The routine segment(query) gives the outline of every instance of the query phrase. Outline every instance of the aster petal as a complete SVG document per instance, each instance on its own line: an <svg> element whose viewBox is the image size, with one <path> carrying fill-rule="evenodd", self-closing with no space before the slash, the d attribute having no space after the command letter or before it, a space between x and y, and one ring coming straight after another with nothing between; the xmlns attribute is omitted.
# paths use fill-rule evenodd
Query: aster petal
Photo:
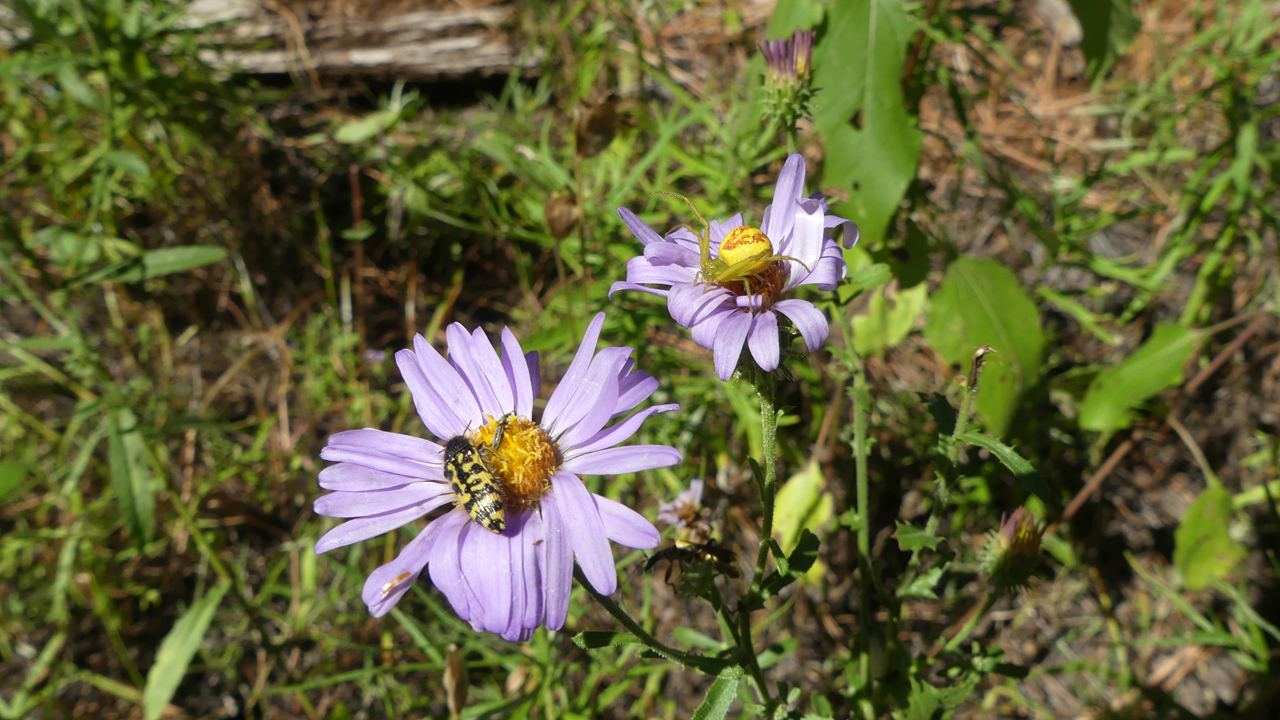
<svg viewBox="0 0 1280 720"><path fill-rule="evenodd" d="M563 469L552 476L552 493L556 495L559 509L564 515L564 526L576 557L585 577L595 590L604 595L610 595L616 590L617 576L612 554L599 510L591 494L576 475Z"/></svg>
<svg viewBox="0 0 1280 720"><path fill-rule="evenodd" d="M489 378L478 358L478 349L470 336L460 323L452 323L447 327L446 334L449 350L449 359L461 374L477 400L482 414L497 418L503 414L504 409L490 383ZM480 424L484 418L478 418L476 425Z"/></svg>
<svg viewBox="0 0 1280 720"><path fill-rule="evenodd" d="M543 413L542 426L553 436L558 434L560 414L568 408L568 404L577 387L589 370L605 317L605 313L598 313L588 327L573 360L559 384L548 401Z"/></svg>
<svg viewBox="0 0 1280 720"><path fill-rule="evenodd" d="M474 622L480 620L482 628L487 631L502 633L507 629L512 613L512 581L509 541L505 536L490 531L477 524L468 524L460 534L460 562L463 569L463 578L476 598L479 598L483 611L479 618L474 611L470 619Z"/></svg>
<svg viewBox="0 0 1280 720"><path fill-rule="evenodd" d="M679 227L667 234L664 240L669 243L673 243L679 246L698 252L700 257L700 244L699 237L687 227Z"/></svg>
<svg viewBox="0 0 1280 720"><path fill-rule="evenodd" d="M713 358L717 376L723 381L728 381L735 371L742 348L753 321L752 316L746 313L734 313L727 316L722 322L716 333L713 348Z"/></svg>
<svg viewBox="0 0 1280 720"><path fill-rule="evenodd" d="M566 462L582 455L613 447L627 440L637 432L645 419L654 414L663 413L679 409L678 403L652 406L639 411L629 417L625 420L610 427L602 430L590 438L564 451L564 458Z"/></svg>
<svg viewBox="0 0 1280 720"><path fill-rule="evenodd" d="M773 312L766 311L756 315L748 337L748 345L753 357L761 369L766 372L771 372L778 367L780 360L780 349L777 320Z"/></svg>
<svg viewBox="0 0 1280 720"><path fill-rule="evenodd" d="M515 396L512 385L508 378L503 365L495 348L481 328L476 328L472 334L472 347L473 355L496 398L502 415L515 409Z"/></svg>
<svg viewBox="0 0 1280 720"><path fill-rule="evenodd" d="M470 621L472 614L471 601L463 576L463 571L460 559L462 532L471 518L463 509L459 508L442 516L433 522L431 526L437 526L438 537L432 546L428 563L429 574L432 582L446 597L457 614L464 620Z"/></svg>
<svg viewBox="0 0 1280 720"><path fill-rule="evenodd" d="M761 229L767 237L777 243L785 239L792 230L798 205L797 201L801 196L805 175L805 165L802 155L792 152L785 163L778 177L773 198L765 224Z"/></svg>
<svg viewBox="0 0 1280 720"><path fill-rule="evenodd" d="M709 350L714 347L715 338L721 325L729 314L741 312L733 304L727 304L716 308L695 324L690 326L691 338L698 345Z"/></svg>
<svg viewBox="0 0 1280 720"><path fill-rule="evenodd" d="M842 227L842 239L840 243L845 249L851 249L856 245L860 237L860 227L854 222L844 218L827 214L824 219L824 225L825 229L830 230L837 227Z"/></svg>
<svg viewBox="0 0 1280 720"><path fill-rule="evenodd" d="M335 462L348 462L364 466L374 470L408 477L420 480L444 481L442 465L428 464L397 456L345 446L335 447L331 445L321 449L320 455L322 459Z"/></svg>
<svg viewBox="0 0 1280 720"><path fill-rule="evenodd" d="M524 517L530 513L525 511L508 519L508 530L502 536L509 559L511 594L510 611L506 626L501 633L502 637L509 641L517 641L525 631L524 623L527 598L525 559L524 540L522 536L524 524Z"/></svg>
<svg viewBox="0 0 1280 720"><path fill-rule="evenodd" d="M593 495L610 541L635 549L649 549L657 546L662 538L654 526L640 514L622 504L599 495Z"/></svg>
<svg viewBox="0 0 1280 720"><path fill-rule="evenodd" d="M432 547L440 534L439 523L432 523L407 544L394 560L374 570L367 579L363 587L362 598L374 618L381 617L390 611L417 580L430 557Z"/></svg>
<svg viewBox="0 0 1280 720"><path fill-rule="evenodd" d="M352 518L371 516L394 511L438 498L443 495L451 495L452 491L447 484L430 482L416 482L400 488L354 492L331 492L314 500L313 509L316 514L329 517Z"/></svg>
<svg viewBox="0 0 1280 720"><path fill-rule="evenodd" d="M540 392L540 356L538 351L529 351L524 357L529 373L531 389L531 397L536 399Z"/></svg>
<svg viewBox="0 0 1280 720"><path fill-rule="evenodd" d="M579 442L597 433L613 416L619 393L619 371L632 351L629 347L609 347L603 349L594 359L587 375L579 385L567 409L561 416L561 426L565 428L557 441L561 448L572 448Z"/></svg>
<svg viewBox="0 0 1280 720"><path fill-rule="evenodd" d="M336 433L330 436L327 442L327 447L337 449L356 449L378 454L395 456L432 466L443 467L442 453L444 448L436 443L409 435L384 431L374 428L364 428Z"/></svg>
<svg viewBox="0 0 1280 720"><path fill-rule="evenodd" d="M563 471L587 475L613 475L670 466L679 463L683 457L680 451L672 447L661 445L630 445L632 446L614 447L580 455L573 459L565 461L561 466Z"/></svg>
<svg viewBox="0 0 1280 720"><path fill-rule="evenodd" d="M729 232L743 225L743 217L742 213L737 213L722 223L715 220L710 221L709 226L709 235L713 244L717 247L721 244Z"/></svg>
<svg viewBox="0 0 1280 720"><path fill-rule="evenodd" d="M700 257L698 251L672 242L650 244L644 248L643 258L652 266L657 267L674 265L678 267L694 269L700 267Z"/></svg>
<svg viewBox="0 0 1280 720"><path fill-rule="evenodd" d="M645 400L659 388L659 382L647 373L640 371L630 372L630 367L634 367L634 359L628 359L628 363L620 374L619 395L613 411L613 417L617 417L629 411Z"/></svg>
<svg viewBox="0 0 1280 720"><path fill-rule="evenodd" d="M611 301L615 293L623 291L640 291L666 298L670 291L663 289L657 289L651 288L631 282L619 281L611 285L608 296Z"/></svg>
<svg viewBox="0 0 1280 720"><path fill-rule="evenodd" d="M513 410L518 415L531 418L534 397L528 364L524 362L522 351L518 341L508 327L504 327L501 333L502 352L501 367L513 394Z"/></svg>
<svg viewBox="0 0 1280 720"><path fill-rule="evenodd" d="M559 630L566 620L572 587L573 561L573 547L565 521L559 508L558 498L552 493L544 496L541 503L541 510L545 539L544 574L543 578L545 619L547 629L553 631Z"/></svg>
<svg viewBox="0 0 1280 720"><path fill-rule="evenodd" d="M838 244L832 240L825 239L822 256L811 273L796 285L815 285L820 289L826 291L832 291L847 274L847 266L843 257L843 252Z"/></svg>
<svg viewBox="0 0 1280 720"><path fill-rule="evenodd" d="M719 306L731 303L735 296L731 291L719 286L701 283L674 285L668 298L668 309L673 319L682 326L689 327L700 322Z"/></svg>
<svg viewBox="0 0 1280 720"><path fill-rule="evenodd" d="M319 486L327 490L353 492L388 489L422 481L420 478L406 476L380 471L353 463L340 463L321 470L318 476Z"/></svg>
<svg viewBox="0 0 1280 720"><path fill-rule="evenodd" d="M788 261L789 273L785 289L793 287L810 274L817 265L823 253L825 237L822 225L824 216L819 212L810 215L797 207L792 231L789 236L790 240L785 250L778 254L792 256L801 262Z"/></svg>
<svg viewBox="0 0 1280 720"><path fill-rule="evenodd" d="M391 512L347 521L329 531L318 540L315 546L315 554L322 554L331 550L378 536L401 527L425 515L437 506L427 503Z"/></svg>
<svg viewBox="0 0 1280 720"><path fill-rule="evenodd" d="M642 221L631 211L624 207L618 207L617 211L624 223L634 236L645 245L662 241L661 236Z"/></svg>
<svg viewBox="0 0 1280 720"><path fill-rule="evenodd" d="M789 299L774 303L774 310L785 315L793 322L803 338L808 351L812 352L820 348L829 335L830 329L826 316L811 303L807 301L795 299Z"/></svg>
<svg viewBox="0 0 1280 720"><path fill-rule="evenodd" d="M645 257L638 256L630 259L627 264L627 281L635 283L641 283L667 285L694 281L699 270L699 265L689 267L675 264L655 264Z"/></svg>
<svg viewBox="0 0 1280 720"><path fill-rule="evenodd" d="M467 420L456 413L458 407L444 401L433 385L427 378L420 357L411 350L404 349L395 353L395 359L408 388L417 411L425 426L437 437L447 438L462 434L465 430Z"/></svg>
<svg viewBox="0 0 1280 720"><path fill-rule="evenodd" d="M524 612L520 623L523 628L532 629L541 625L544 620L544 594L543 571L545 567L546 547L546 539L543 520L540 514L533 510L526 510L516 514L513 547L521 552L520 566L522 570L521 586L525 595L523 607Z"/></svg>
<svg viewBox="0 0 1280 720"><path fill-rule="evenodd" d="M415 355L426 379L442 403L451 408L453 413L462 420L461 426L451 429L449 433L437 433L438 437L447 438L464 433L468 424L479 425L483 420L478 402L470 387L455 367L444 359L420 334L414 337Z"/></svg>

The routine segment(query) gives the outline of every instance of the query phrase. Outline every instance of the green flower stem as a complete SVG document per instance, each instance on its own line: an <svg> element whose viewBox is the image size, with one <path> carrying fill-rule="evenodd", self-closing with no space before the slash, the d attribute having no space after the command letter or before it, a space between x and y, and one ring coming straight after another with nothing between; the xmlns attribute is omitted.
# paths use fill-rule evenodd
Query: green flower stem
<svg viewBox="0 0 1280 720"><path fill-rule="evenodd" d="M869 500L869 483L867 465L867 433L865 409L866 398L865 377L862 365L858 363L854 369L854 385L852 392L854 423L854 445L857 513L859 521L857 537L858 561L861 580L859 584L859 619L860 635L863 645L859 666L859 672L864 689L871 683L870 670L871 606L872 587L871 582Z"/></svg>
<svg viewBox="0 0 1280 720"><path fill-rule="evenodd" d="M574 576L580 585L624 627L644 644L659 655L682 666L697 666L701 658L672 648L658 640L637 622L619 605L610 598L598 592L585 577L580 567L575 565Z"/></svg>
<svg viewBox="0 0 1280 720"><path fill-rule="evenodd" d="M977 612L973 613L957 633L945 646L943 650L944 653L953 651L969 636L982 618L986 616L996 602L1003 594L1002 590L998 588L992 590L988 595L982 606Z"/></svg>
<svg viewBox="0 0 1280 720"><path fill-rule="evenodd" d="M738 614L740 662L753 678L762 702L766 708L766 717L770 717L776 702L769 690L756 656L751 628L751 611L760 604L759 594L768 559L768 541L772 534L777 478L777 435L776 380L772 373L762 373L762 377L756 384L757 394L760 400L762 432L762 448L765 474L762 497L762 532L755 570L750 590L739 602Z"/></svg>

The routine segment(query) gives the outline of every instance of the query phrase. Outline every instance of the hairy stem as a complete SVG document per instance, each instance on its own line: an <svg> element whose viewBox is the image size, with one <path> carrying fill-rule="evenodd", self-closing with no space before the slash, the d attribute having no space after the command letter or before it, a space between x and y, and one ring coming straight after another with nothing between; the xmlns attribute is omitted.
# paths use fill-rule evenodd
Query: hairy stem
<svg viewBox="0 0 1280 720"><path fill-rule="evenodd" d="M776 380L772 373L763 373L763 377L755 383L761 409L763 463L764 477L762 497L762 535L750 592L740 600L738 610L740 662L753 678L762 702L766 707L766 716L770 716L776 701L769 691L755 653L751 627L751 611L760 605L760 588L768 561L768 541L772 536L777 478L777 435Z"/></svg>

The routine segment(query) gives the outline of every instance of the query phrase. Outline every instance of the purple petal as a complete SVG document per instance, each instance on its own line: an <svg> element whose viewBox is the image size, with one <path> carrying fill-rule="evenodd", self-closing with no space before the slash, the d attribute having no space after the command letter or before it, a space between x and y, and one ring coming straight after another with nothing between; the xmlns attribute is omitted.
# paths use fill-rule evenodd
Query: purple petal
<svg viewBox="0 0 1280 720"><path fill-rule="evenodd" d="M567 616L572 586L573 562L573 545L555 494L551 493L544 496L541 503L541 509L545 535L544 594L545 621L547 629L553 631L559 630L563 625Z"/></svg>
<svg viewBox="0 0 1280 720"><path fill-rule="evenodd" d="M563 513L564 527L584 576L596 591L604 595L610 595L616 590L617 578L612 554L600 514L591 493L587 491L578 477L562 468L552 476L552 494L556 495L559 510Z"/></svg>
<svg viewBox="0 0 1280 720"><path fill-rule="evenodd" d="M695 262L695 266L700 264L700 242L698 236L686 227L679 227L668 234L664 239L668 243L673 243L679 246L698 253L699 260Z"/></svg>
<svg viewBox="0 0 1280 720"><path fill-rule="evenodd" d="M634 236L646 246L652 243L661 242L662 238L659 234L650 228L633 213L628 209L624 207L618 207L617 210L624 223Z"/></svg>
<svg viewBox="0 0 1280 720"><path fill-rule="evenodd" d="M642 255L629 259L627 265L627 278L628 282L668 285L684 282L693 282L699 270L696 263L692 266L686 266L674 264L657 264ZM664 247L671 247L668 243Z"/></svg>
<svg viewBox="0 0 1280 720"><path fill-rule="evenodd" d="M322 459L335 462L348 462L364 466L376 470L421 480L444 481L442 465L427 464L397 456L390 455L343 446L338 447L328 446L321 450L320 455Z"/></svg>
<svg viewBox="0 0 1280 720"><path fill-rule="evenodd" d="M470 517L464 510L458 508L437 519L433 524L441 527L436 531L440 534L431 549L428 566L430 578L434 585L443 592L456 613L463 619L469 622L472 616L469 592L463 577L463 572L460 560L460 547L462 530L469 525Z"/></svg>
<svg viewBox="0 0 1280 720"><path fill-rule="evenodd" d="M749 348L760 369L769 373L778 367L780 360L780 348L778 332L777 319L773 312L766 311L756 315L748 339Z"/></svg>
<svg viewBox="0 0 1280 720"><path fill-rule="evenodd" d="M594 436L575 446L563 450L565 462L579 456L613 447L627 440L637 432L645 419L654 414L663 413L679 409L679 404L667 404L651 406L635 413L625 420L599 432Z"/></svg>
<svg viewBox="0 0 1280 720"><path fill-rule="evenodd" d="M794 219L794 225L786 249L778 254L787 255L795 258L801 262L788 261L789 271L787 287L792 287L810 273L816 266L823 253L825 237L822 225L823 217L821 213L809 214L797 209Z"/></svg>
<svg viewBox="0 0 1280 720"><path fill-rule="evenodd" d="M786 238L792 230L799 199L801 195L805 177L805 165L802 155L793 152L785 163L776 183L774 197L769 209L769 216L762 230L766 236L776 243Z"/></svg>
<svg viewBox="0 0 1280 720"><path fill-rule="evenodd" d="M315 554L322 554L331 550L378 536L401 527L425 515L437 506L428 503L384 514L350 520L330 530L316 542ZM449 496L442 496L447 503Z"/></svg>
<svg viewBox="0 0 1280 720"><path fill-rule="evenodd" d="M722 305L729 304L734 296L732 292L719 286L702 283L674 285L668 298L668 309L673 319L679 324L685 327L690 327L700 322Z"/></svg>
<svg viewBox="0 0 1280 720"><path fill-rule="evenodd" d="M462 434L465 430L467 419L457 414L457 406L444 402L426 375L419 356L409 349L399 350L395 355L396 362L410 392L417 411L425 426L438 437L447 438ZM415 344L421 337L420 335L415 338Z"/></svg>
<svg viewBox="0 0 1280 720"><path fill-rule="evenodd" d="M619 393L619 371L632 352L631 348L619 347L609 347L602 350L594 359L587 375L579 385L569 403L569 409L561 415L560 424L564 429L557 442L564 447L571 447L598 432L613 416Z"/></svg>
<svg viewBox="0 0 1280 720"><path fill-rule="evenodd" d="M414 478L376 470L353 463L340 463L321 470L318 477L320 487L328 490L352 492L388 489L402 486L422 481L418 478Z"/></svg>
<svg viewBox="0 0 1280 720"><path fill-rule="evenodd" d="M723 241L729 232L743 225L743 215L738 213L722 223L714 220L710 221L709 226L709 235L713 244L718 247Z"/></svg>
<svg viewBox="0 0 1280 720"><path fill-rule="evenodd" d="M720 327L729 314L741 312L732 305L724 305L719 307L695 324L690 326L691 338L698 345L709 350L714 347L715 338Z"/></svg>
<svg viewBox="0 0 1280 720"><path fill-rule="evenodd" d="M484 630L502 633L507 627L511 618L512 596L509 540L504 536L490 531L477 524L468 524L460 534L460 560L464 580L481 603L484 612L478 617L474 609L471 616L472 621L480 620Z"/></svg>
<svg viewBox="0 0 1280 720"><path fill-rule="evenodd" d="M514 410L515 404L514 393L502 363L494 347L482 330L478 328L472 332L472 349L473 355L497 400L500 412L495 418Z"/></svg>
<svg viewBox="0 0 1280 720"><path fill-rule="evenodd" d="M447 327L446 334L449 350L449 359L466 381L478 402L482 414L497 418L503 414L504 409L490 383L489 378L478 358L478 350L463 326L458 323L452 323ZM478 418L476 422L477 426L483 422L483 418Z"/></svg>
<svg viewBox="0 0 1280 720"><path fill-rule="evenodd" d="M516 641L525 631L524 624L528 589L525 584L526 575L524 546L528 543L522 535L524 527L524 517L532 513L524 511L508 520L508 532L501 537L505 540L505 551L508 556L511 597L509 616L505 627L500 634L505 640Z"/></svg>
<svg viewBox="0 0 1280 720"><path fill-rule="evenodd" d="M698 268L700 264L699 252L670 242L651 244L645 248L643 256L652 266L657 267L674 265L678 267L694 269Z"/></svg>
<svg viewBox="0 0 1280 720"><path fill-rule="evenodd" d="M446 361L421 335L416 335L414 341L415 355L424 375L441 402L452 409L453 413L463 421L462 426L451 430L451 434L437 434L443 438L448 438L464 433L468 423L478 426L483 420L478 402L470 387L452 364Z"/></svg>
<svg viewBox="0 0 1280 720"><path fill-rule="evenodd" d="M355 492L334 492L321 496L314 501L313 508L316 514L329 517L346 518L366 517L390 512L435 499L442 495L452 494L448 484L429 482L417 482L401 488Z"/></svg>
<svg viewBox="0 0 1280 720"><path fill-rule="evenodd" d="M367 579L363 587L362 598L374 618L381 617L390 611L413 585L430 557L432 547L440 535L440 523L432 523L407 544L394 560L374 570Z"/></svg>
<svg viewBox="0 0 1280 720"><path fill-rule="evenodd" d="M682 458L681 452L671 447L660 445L631 445L633 446L615 447L581 455L562 464L560 469L568 472L589 475L612 475L670 466L679 463Z"/></svg>
<svg viewBox="0 0 1280 720"><path fill-rule="evenodd" d="M514 523L515 527L513 547L521 552L520 565L523 575L520 581L525 596L523 605L524 611L520 624L523 628L532 629L541 625L544 620L544 598L543 573L546 562L546 536L542 517L537 511L525 510L507 521L509 525ZM513 554L513 566L516 561Z"/></svg>
<svg viewBox="0 0 1280 720"><path fill-rule="evenodd" d="M608 296L611 301L615 293L623 291L640 291L666 298L670 291L662 289L655 289L643 286L635 283L623 281L618 281L611 285Z"/></svg>
<svg viewBox="0 0 1280 720"><path fill-rule="evenodd" d="M854 247L860 238L860 230L858 225L853 221L833 215L826 215L824 221L824 227L829 230L841 225L843 230L841 244L844 248L849 249Z"/></svg>
<svg viewBox="0 0 1280 720"><path fill-rule="evenodd" d="M807 301L795 299L789 299L774 303L774 310L785 315L793 322L803 338L808 351L812 352L820 348L829 335L830 329L826 316L811 303Z"/></svg>
<svg viewBox="0 0 1280 720"><path fill-rule="evenodd" d="M657 546L661 539L659 532L648 520L630 508L602 496L594 495L595 500L610 540L623 546L635 549L649 549Z"/></svg>
<svg viewBox="0 0 1280 720"><path fill-rule="evenodd" d="M555 391L549 399L543 412L542 425L552 435L556 434L557 423L559 416L566 408L571 395L589 370L594 352L606 316L599 312L588 327L573 360Z"/></svg>
<svg viewBox="0 0 1280 720"><path fill-rule="evenodd" d="M626 372L620 379L618 400L614 407L613 418L629 411L645 400L659 388L659 381L643 371Z"/></svg>
<svg viewBox="0 0 1280 720"><path fill-rule="evenodd" d="M528 363L524 362L524 357L518 341L508 327L504 327L501 334L503 350L501 363L509 384L514 393L514 411L519 415L527 418L532 416L533 402L535 396Z"/></svg>
<svg viewBox="0 0 1280 720"><path fill-rule="evenodd" d="M442 467L442 446L430 441L405 434L386 432L372 427L335 433L328 438L327 447L335 449L352 450L360 450L382 455L396 456L419 463L433 466Z"/></svg>
<svg viewBox="0 0 1280 720"><path fill-rule="evenodd" d="M736 367L745 340L753 320L752 316L746 313L733 313L724 319L716 333L713 348L713 358L717 376L723 381L728 381L732 376Z"/></svg>

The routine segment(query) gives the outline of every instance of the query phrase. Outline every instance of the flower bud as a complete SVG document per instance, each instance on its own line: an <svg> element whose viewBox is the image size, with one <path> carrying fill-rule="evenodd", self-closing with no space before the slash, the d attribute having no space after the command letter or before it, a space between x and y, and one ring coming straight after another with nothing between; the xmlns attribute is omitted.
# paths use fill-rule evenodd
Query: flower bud
<svg viewBox="0 0 1280 720"><path fill-rule="evenodd" d="M765 85L766 97L766 106L772 116L786 127L793 128L798 118L809 115L809 104L812 94L811 79L814 32L797 30L792 37L765 42L762 49L767 65Z"/></svg>
<svg viewBox="0 0 1280 720"><path fill-rule="evenodd" d="M990 538L983 564L983 570L1000 590L1024 587L1038 562L1040 546L1043 529L1035 515L1019 507L1011 516L1002 516L1000 529Z"/></svg>

